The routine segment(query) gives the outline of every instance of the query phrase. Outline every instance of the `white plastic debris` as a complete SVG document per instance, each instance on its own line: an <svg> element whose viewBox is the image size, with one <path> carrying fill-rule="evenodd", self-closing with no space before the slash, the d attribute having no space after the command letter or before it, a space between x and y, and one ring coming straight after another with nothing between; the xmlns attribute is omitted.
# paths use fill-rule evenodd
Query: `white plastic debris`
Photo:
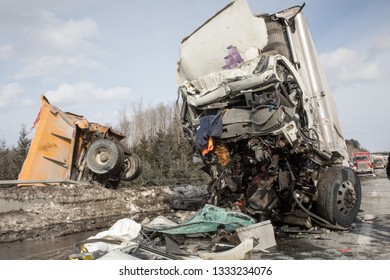
<svg viewBox="0 0 390 280"><path fill-rule="evenodd" d="M253 238L257 244L254 248L254 252L265 250L276 245L274 230L272 225L270 221L266 219L266 221L261 222L244 227L236 229L239 239L242 241L249 238Z"/></svg>
<svg viewBox="0 0 390 280"><path fill-rule="evenodd" d="M100 242L88 243L84 244L85 248L90 252L98 250L105 251L109 251L120 248L127 245L134 239L137 237L141 229L141 225L133 220L127 218L123 218L125 219L118 220L109 230L101 232L91 237L87 240L96 239L104 239L116 241L121 241L121 244L113 244L105 242Z"/></svg>
<svg viewBox="0 0 390 280"><path fill-rule="evenodd" d="M152 220L152 221L145 225L146 228L153 228L157 229L170 227L175 226L179 225L178 224L170 220L163 216L157 216L157 217Z"/></svg>

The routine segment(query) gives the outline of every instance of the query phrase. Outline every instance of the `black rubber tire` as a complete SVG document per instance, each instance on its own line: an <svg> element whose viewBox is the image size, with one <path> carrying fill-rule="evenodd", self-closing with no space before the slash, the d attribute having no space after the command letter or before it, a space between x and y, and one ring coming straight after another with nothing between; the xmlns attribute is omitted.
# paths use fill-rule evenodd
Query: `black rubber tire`
<svg viewBox="0 0 390 280"><path fill-rule="evenodd" d="M142 164L141 160L138 155L137 155L133 153L129 156L126 156L125 163L126 172L122 180L128 181L136 179L141 173L142 169Z"/></svg>
<svg viewBox="0 0 390 280"><path fill-rule="evenodd" d="M122 149L112 141L107 139L98 139L91 143L86 155L86 162L89 169L93 172L97 174L106 176L120 171L122 169L124 162L124 153Z"/></svg>
<svg viewBox="0 0 390 280"><path fill-rule="evenodd" d="M359 210L361 202L361 186L360 181L356 173L351 168L340 166L335 166L327 169L321 176L318 183L318 193L317 210L319 215L333 224L339 225L345 227L349 227L355 219Z"/></svg>

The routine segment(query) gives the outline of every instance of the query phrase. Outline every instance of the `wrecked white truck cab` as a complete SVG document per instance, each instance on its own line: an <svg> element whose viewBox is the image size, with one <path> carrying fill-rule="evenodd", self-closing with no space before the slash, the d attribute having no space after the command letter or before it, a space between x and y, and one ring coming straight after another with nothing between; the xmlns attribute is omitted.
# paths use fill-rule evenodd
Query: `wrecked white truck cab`
<svg viewBox="0 0 390 280"><path fill-rule="evenodd" d="M270 219L275 223L298 225L307 228L312 227L312 223L338 229L349 226L357 216L361 199L361 188L359 180L354 171L347 166L348 155L334 102L319 61L317 52L302 10L304 6L296 6L271 15L267 14L253 15L245 0L238 0L229 4L182 41L177 71L183 129L196 148L212 179L209 186L209 202L219 206L237 208L261 220Z"/></svg>

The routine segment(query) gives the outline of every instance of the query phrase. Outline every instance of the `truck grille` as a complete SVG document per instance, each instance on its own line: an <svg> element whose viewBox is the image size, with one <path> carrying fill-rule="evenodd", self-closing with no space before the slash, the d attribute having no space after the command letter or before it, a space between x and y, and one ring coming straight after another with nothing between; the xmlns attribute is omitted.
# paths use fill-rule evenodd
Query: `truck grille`
<svg viewBox="0 0 390 280"><path fill-rule="evenodd" d="M367 164L365 163L358 163L358 168L359 170L363 170L367 169Z"/></svg>

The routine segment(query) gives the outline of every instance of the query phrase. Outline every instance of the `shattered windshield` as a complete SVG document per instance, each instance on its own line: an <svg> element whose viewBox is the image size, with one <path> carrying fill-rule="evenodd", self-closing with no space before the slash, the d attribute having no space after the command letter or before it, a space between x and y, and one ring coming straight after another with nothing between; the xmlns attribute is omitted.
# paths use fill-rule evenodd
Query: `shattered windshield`
<svg viewBox="0 0 390 280"><path fill-rule="evenodd" d="M355 157L355 160L358 161L368 161L369 160L367 156L358 156L360 157Z"/></svg>

